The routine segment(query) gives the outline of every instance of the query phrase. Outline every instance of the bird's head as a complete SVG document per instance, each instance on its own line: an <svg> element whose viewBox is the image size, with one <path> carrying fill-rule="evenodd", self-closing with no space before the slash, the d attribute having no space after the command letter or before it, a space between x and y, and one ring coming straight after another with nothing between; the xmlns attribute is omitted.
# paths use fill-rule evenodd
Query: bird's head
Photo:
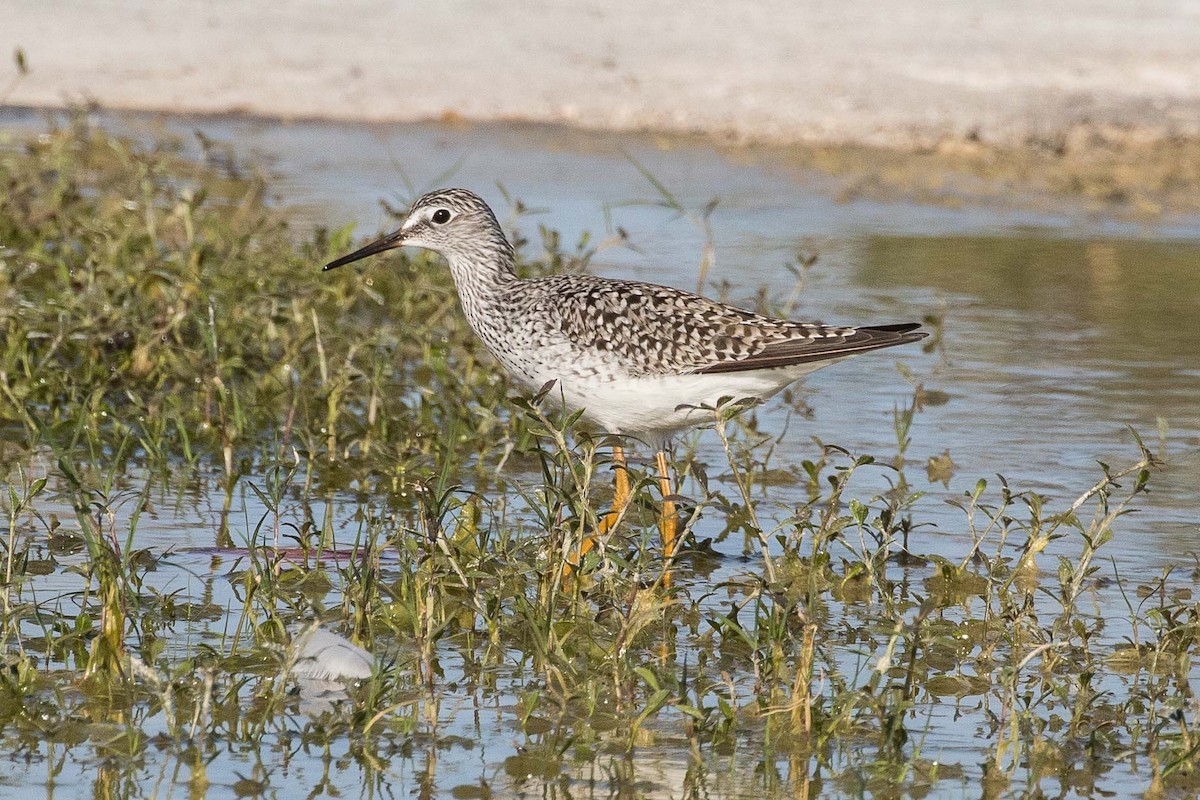
<svg viewBox="0 0 1200 800"><path fill-rule="evenodd" d="M437 252L452 259L456 256L470 257L498 247L507 251L511 250L493 213L487 204L474 193L463 189L442 189L425 194L413 204L397 230L347 255L328 263L323 269L329 270L387 250L407 246L419 247Z"/></svg>

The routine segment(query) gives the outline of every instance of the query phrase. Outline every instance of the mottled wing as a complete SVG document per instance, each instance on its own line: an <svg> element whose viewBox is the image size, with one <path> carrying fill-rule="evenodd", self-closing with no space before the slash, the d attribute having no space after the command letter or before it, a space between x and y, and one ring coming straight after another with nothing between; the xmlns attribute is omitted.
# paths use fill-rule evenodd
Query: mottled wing
<svg viewBox="0 0 1200 800"><path fill-rule="evenodd" d="M853 328L826 328L827 334L817 337L800 337L781 342L773 342L765 345L755 353L743 358L722 360L697 369L697 373L716 373L775 368L836 359L887 347L918 341L926 337L927 333L914 331L920 325L914 322L894 325Z"/></svg>
<svg viewBox="0 0 1200 800"><path fill-rule="evenodd" d="M556 320L561 330L579 348L592 351L598 358L619 361L624 371L635 376L736 371L778 367L833 358L922 338L923 334L908 334L916 325L858 329L772 319L673 288L636 282L608 280L589 276L545 278L541 296L554 307L549 316Z"/></svg>

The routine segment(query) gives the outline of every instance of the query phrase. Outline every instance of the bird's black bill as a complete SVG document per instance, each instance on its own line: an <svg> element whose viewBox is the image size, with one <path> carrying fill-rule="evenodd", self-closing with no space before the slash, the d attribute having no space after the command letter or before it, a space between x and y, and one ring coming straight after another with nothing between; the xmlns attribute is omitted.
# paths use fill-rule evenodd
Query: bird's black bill
<svg viewBox="0 0 1200 800"><path fill-rule="evenodd" d="M330 262L323 267L323 271L327 271L387 250L403 246L403 231L396 231L373 242L347 255Z"/></svg>

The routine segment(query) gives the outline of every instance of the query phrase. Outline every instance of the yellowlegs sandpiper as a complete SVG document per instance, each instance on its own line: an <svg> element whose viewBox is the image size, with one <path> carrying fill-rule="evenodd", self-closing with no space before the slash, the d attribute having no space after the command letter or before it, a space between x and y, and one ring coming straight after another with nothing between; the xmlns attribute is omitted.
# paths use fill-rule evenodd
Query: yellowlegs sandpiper
<svg viewBox="0 0 1200 800"><path fill-rule="evenodd" d="M666 558L674 556L678 526L665 452L667 439L675 431L713 419L712 410L724 399L766 399L814 370L865 352L918 341L926 336L915 323L862 327L831 326L766 317L680 290L660 285L579 274L523 279L516 274L513 249L488 205L474 193L460 189L444 189L425 194L415 202L397 230L323 267L329 270L389 249L411 246L433 250L447 259L468 323L493 355L525 389L535 393L554 383L550 393L602 431L639 438L654 444L663 502L660 526ZM614 446L616 493L611 511L601 520L601 534L615 524L631 495L623 450ZM578 551L581 556L592 546L589 538Z"/></svg>

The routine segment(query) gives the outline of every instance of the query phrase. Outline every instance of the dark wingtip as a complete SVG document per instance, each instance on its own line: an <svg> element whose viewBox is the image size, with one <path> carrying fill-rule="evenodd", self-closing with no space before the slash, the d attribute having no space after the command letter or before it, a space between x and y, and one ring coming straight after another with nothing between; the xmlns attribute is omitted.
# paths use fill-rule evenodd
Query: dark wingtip
<svg viewBox="0 0 1200 800"><path fill-rule="evenodd" d="M808 341L799 352L793 351L780 353L777 347L774 355L764 355L760 353L755 356L738 360L722 361L693 371L699 374L746 371L753 369L767 369L843 358L885 348L917 342L927 337L929 332L915 330L921 327L919 323L900 323L895 324L853 328L853 333L846 337L838 337L831 343L827 340L817 339Z"/></svg>
<svg viewBox="0 0 1200 800"><path fill-rule="evenodd" d="M900 334L907 333L915 330L921 327L921 323L898 323L896 324L882 325L859 328L858 330L885 332ZM928 332L922 332L921 336L927 336Z"/></svg>
<svg viewBox="0 0 1200 800"><path fill-rule="evenodd" d="M857 328L861 332L871 334L882 334L880 345L884 347L912 343L925 339L929 336L929 332L919 330L921 323L898 323L896 324L882 325Z"/></svg>

